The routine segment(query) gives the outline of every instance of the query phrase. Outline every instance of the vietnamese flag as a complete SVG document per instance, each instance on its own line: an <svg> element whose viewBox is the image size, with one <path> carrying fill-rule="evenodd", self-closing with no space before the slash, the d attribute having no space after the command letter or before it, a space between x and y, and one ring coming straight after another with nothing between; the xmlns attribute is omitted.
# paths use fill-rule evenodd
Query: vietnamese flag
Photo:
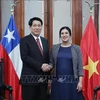
<svg viewBox="0 0 100 100"><path fill-rule="evenodd" d="M20 56L20 48L19 50L20 39L16 26L14 20L13 15L11 15L8 25L2 37L2 39L0 45L0 58L3 58L4 60L4 81L6 85L8 85L12 86L13 90L12 94L13 96L13 100L22 100L21 89L21 85L20 87L19 81L21 73L22 67L22 62ZM9 98L7 94L7 91L6 93L6 100L9 100Z"/></svg>
<svg viewBox="0 0 100 100"><path fill-rule="evenodd" d="M82 91L85 98L85 100L93 100L94 92L95 91L93 91L96 86L100 86L100 48L96 32L92 18L92 16L90 16L89 20L83 35L81 42L81 46L83 61L84 76L83 79L83 87ZM97 100L100 100L100 93L97 97Z"/></svg>

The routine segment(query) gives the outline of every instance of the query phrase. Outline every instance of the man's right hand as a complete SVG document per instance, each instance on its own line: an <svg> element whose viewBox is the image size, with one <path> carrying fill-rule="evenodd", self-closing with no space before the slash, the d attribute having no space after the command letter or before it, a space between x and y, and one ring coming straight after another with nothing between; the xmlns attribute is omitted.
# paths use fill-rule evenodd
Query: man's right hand
<svg viewBox="0 0 100 100"><path fill-rule="evenodd" d="M49 65L45 63L44 65L43 63L41 68L43 72L48 72L50 69Z"/></svg>

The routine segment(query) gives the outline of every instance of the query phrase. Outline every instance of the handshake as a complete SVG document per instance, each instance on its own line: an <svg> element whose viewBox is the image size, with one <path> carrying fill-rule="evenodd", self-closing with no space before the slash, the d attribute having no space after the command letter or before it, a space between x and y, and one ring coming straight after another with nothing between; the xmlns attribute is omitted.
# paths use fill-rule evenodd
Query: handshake
<svg viewBox="0 0 100 100"><path fill-rule="evenodd" d="M41 68L43 72L47 72L51 70L49 69L52 69L52 66L45 63L44 65L43 63Z"/></svg>

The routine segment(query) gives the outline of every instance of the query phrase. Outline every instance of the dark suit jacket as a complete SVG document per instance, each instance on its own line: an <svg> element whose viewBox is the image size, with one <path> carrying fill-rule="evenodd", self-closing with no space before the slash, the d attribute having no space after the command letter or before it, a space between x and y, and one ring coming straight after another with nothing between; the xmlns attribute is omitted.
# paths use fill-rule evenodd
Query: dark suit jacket
<svg viewBox="0 0 100 100"><path fill-rule="evenodd" d="M74 77L77 78L80 76L83 76L83 70L82 57L81 51L79 46L74 44L71 45L72 59L73 65ZM51 51L50 58L50 65L54 67L54 75L56 75L56 66L57 56L59 49L61 45L62 44L57 44L55 45L54 45Z"/></svg>
<svg viewBox="0 0 100 100"><path fill-rule="evenodd" d="M48 43L46 39L42 37L40 37L42 42L43 48L43 57L36 42L33 36L31 34L27 36L25 36L25 37L21 39L20 44L20 48L21 58L23 62L23 66L21 75L20 84L27 84L25 85L30 84L36 84L40 83L38 81L41 76L42 78L42 75L46 75L49 73L44 73L41 69L42 64L45 63L49 63L49 50Z"/></svg>

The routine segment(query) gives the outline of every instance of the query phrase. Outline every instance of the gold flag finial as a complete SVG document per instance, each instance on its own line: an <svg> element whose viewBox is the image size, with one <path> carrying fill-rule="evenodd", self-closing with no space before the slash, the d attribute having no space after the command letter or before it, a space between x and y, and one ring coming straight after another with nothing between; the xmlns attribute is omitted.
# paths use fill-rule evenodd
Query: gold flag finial
<svg viewBox="0 0 100 100"><path fill-rule="evenodd" d="M93 3L95 4L91 6L89 2L85 1L88 5L90 9L90 15L92 15L93 10L94 6L100 4L98 3Z"/></svg>
<svg viewBox="0 0 100 100"><path fill-rule="evenodd" d="M14 1L16 2L10 1L11 9L11 14L14 14L14 7L20 2L18 1Z"/></svg>

